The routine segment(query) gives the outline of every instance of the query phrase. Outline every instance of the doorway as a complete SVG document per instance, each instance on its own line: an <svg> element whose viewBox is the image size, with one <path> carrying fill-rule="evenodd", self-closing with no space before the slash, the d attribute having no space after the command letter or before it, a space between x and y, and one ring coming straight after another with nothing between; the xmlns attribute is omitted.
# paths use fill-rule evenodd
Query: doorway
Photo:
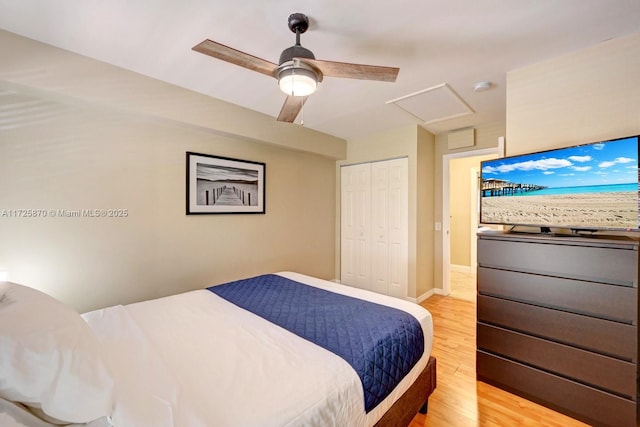
<svg viewBox="0 0 640 427"><path fill-rule="evenodd" d="M442 179L443 186L442 213L442 267L443 295L451 295L451 273L452 267L451 238L452 206L456 201L456 197L461 197L451 190L451 176L452 162L458 159L466 158L468 161L478 165L481 158L500 157L504 155L504 137L500 137L498 141L498 146L494 148L484 149L451 154L443 156ZM468 271L475 270L475 265L471 266L471 248L476 245L475 236L476 230L473 229L464 236L456 236L456 239L464 239L469 253L469 259L467 267ZM466 182L470 184L474 181L471 169L471 166L465 176ZM474 188L469 190L469 194L477 192L478 181L476 178ZM477 224L478 220L473 218L468 210L469 217L468 222Z"/></svg>

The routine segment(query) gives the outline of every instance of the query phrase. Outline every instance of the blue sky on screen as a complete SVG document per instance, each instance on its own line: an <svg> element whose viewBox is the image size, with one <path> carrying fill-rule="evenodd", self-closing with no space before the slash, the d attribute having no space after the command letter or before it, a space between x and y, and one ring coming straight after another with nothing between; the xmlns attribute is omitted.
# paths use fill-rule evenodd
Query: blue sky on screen
<svg viewBox="0 0 640 427"><path fill-rule="evenodd" d="M638 181L638 136L624 139L561 149L508 158L491 160L482 164L482 179L496 178L515 183L521 183L542 185L551 188L611 184L635 183Z"/></svg>

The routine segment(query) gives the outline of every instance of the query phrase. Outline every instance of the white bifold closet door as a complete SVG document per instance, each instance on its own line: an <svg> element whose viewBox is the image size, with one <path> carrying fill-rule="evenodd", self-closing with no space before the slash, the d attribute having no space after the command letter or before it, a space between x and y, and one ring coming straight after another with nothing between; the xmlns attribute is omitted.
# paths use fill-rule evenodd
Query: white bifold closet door
<svg viewBox="0 0 640 427"><path fill-rule="evenodd" d="M349 285L366 289L371 289L371 258L370 254L371 234L371 165L367 163L341 167L341 282Z"/></svg>
<svg viewBox="0 0 640 427"><path fill-rule="evenodd" d="M341 167L341 283L403 298L408 296L408 162L407 158L389 160Z"/></svg>

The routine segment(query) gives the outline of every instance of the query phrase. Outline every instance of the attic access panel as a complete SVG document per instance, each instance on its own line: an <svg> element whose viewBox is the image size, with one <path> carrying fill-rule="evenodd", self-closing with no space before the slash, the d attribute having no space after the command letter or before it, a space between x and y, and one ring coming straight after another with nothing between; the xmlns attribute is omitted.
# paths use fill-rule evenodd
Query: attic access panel
<svg viewBox="0 0 640 427"><path fill-rule="evenodd" d="M447 120L476 113L448 84L444 83L393 100L387 101L387 104L394 104L403 111L426 124Z"/></svg>

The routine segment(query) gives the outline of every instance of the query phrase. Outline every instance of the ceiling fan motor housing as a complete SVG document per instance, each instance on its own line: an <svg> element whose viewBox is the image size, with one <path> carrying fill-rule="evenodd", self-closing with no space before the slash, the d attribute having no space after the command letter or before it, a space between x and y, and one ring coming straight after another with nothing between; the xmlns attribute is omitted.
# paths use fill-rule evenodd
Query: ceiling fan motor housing
<svg viewBox="0 0 640 427"><path fill-rule="evenodd" d="M290 47L286 49L281 53L279 61L279 66L285 63L293 60L293 58L302 58L315 59L314 54L310 50L305 48L298 44Z"/></svg>
<svg viewBox="0 0 640 427"><path fill-rule="evenodd" d="M284 50L280 55L279 64L281 66L286 63L291 61L295 58L300 58L315 59L314 54L308 49L301 46L300 39L300 34L306 32L309 26L309 19L305 14L299 13L292 13L288 19L288 26L292 32L296 34L296 44Z"/></svg>

